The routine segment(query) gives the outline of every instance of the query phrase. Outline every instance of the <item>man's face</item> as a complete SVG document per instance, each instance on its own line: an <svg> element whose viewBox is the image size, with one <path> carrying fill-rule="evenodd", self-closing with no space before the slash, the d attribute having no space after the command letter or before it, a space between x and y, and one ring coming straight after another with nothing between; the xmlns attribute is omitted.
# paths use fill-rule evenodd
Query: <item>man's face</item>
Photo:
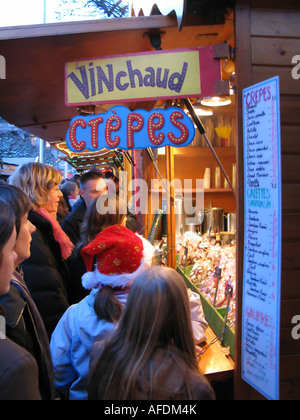
<svg viewBox="0 0 300 420"><path fill-rule="evenodd" d="M95 179L87 181L83 188L80 189L80 194L83 199L85 201L87 208L95 198L100 196L106 193L107 192L107 188L105 180L102 178L98 178L100 179Z"/></svg>

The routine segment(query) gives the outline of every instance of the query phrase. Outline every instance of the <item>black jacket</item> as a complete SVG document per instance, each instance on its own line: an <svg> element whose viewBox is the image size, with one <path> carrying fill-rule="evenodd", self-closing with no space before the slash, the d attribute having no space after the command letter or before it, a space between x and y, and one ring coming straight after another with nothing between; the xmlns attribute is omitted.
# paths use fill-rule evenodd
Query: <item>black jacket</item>
<svg viewBox="0 0 300 420"><path fill-rule="evenodd" d="M15 343L30 353L34 358L38 365L39 381L39 389L42 399L47 400L52 400L55 395L53 372L53 368L49 346L49 340L43 322L37 309L32 299L22 276L22 273L15 271L11 283L10 291L5 295L0 296L0 303L3 307L6 313L6 336Z"/></svg>
<svg viewBox="0 0 300 420"><path fill-rule="evenodd" d="M40 400L41 398L39 391L38 380L38 368L35 360L32 355L9 339L8 338L0 340L0 400Z"/></svg>
<svg viewBox="0 0 300 420"><path fill-rule="evenodd" d="M49 338L61 317L69 307L68 294L68 289L70 286L70 274L68 266L61 256L60 246L53 236L53 229L50 223L44 218L32 210L29 214L29 220L36 228L36 232L32 234L31 253L31 257L21 264L24 274L24 280L40 313L46 328Z"/></svg>
<svg viewBox="0 0 300 420"><path fill-rule="evenodd" d="M87 207L83 199L80 199L75 202L72 211L63 221L61 226L64 231L73 243L75 245L77 244L80 238L80 231L82 223Z"/></svg>

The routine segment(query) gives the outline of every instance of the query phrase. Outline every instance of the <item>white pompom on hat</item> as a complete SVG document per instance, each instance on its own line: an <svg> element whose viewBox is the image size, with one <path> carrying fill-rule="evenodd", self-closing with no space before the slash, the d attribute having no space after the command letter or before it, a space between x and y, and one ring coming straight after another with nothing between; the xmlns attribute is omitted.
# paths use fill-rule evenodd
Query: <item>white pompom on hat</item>
<svg viewBox="0 0 300 420"><path fill-rule="evenodd" d="M119 287L130 287L133 283L137 276L151 266L152 261L155 249L150 242L121 225L113 225L100 232L94 240L89 245L82 249L81 253L86 265L87 271L82 277L82 284L84 288L89 290L104 285L109 285L114 288ZM93 267L93 263L95 256L97 260L95 271L92 271Z"/></svg>

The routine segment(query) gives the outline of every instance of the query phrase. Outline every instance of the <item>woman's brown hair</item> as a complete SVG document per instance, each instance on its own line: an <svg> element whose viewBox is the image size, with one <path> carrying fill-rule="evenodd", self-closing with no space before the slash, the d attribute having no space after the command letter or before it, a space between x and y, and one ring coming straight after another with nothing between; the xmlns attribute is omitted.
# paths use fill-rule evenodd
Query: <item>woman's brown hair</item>
<svg viewBox="0 0 300 420"><path fill-rule="evenodd" d="M0 201L0 265L1 267L3 257L2 252L3 249L6 244L10 238L13 232L15 225L16 220L15 215L12 208L6 203L2 201Z"/></svg>
<svg viewBox="0 0 300 420"><path fill-rule="evenodd" d="M95 198L88 208L83 221L81 229L80 239L74 250L74 255L78 256L82 249L107 227L117 224L122 224L126 216L126 207L119 196L106 194L99 197ZM104 320L108 322L117 322L119 319L123 310L123 306L114 293L114 290L109 286L105 286L95 295L94 310L99 320Z"/></svg>
<svg viewBox="0 0 300 420"><path fill-rule="evenodd" d="M74 249L74 254L75 256L79 255L82 249L86 246L102 231L107 227L117 224L122 224L124 219L126 216L126 211L124 215L124 204L118 196L105 194L94 199L86 211L82 224L80 234L80 239ZM105 212L103 211L105 207Z"/></svg>
<svg viewBox="0 0 300 420"><path fill-rule="evenodd" d="M151 364L155 353L158 348L164 348L166 355L165 361L173 359L181 371L187 392L192 396L193 390L186 376L187 368L199 373L196 359L191 320L189 302L185 283L179 274L172 268L152 267L138 277L132 286L126 306L117 329L107 343L96 364L91 375L89 391L89 399L108 399L115 400L132 399L136 390L137 382L142 392L146 382L150 400L155 388L157 373ZM162 365L158 370L161 376L163 367Z"/></svg>

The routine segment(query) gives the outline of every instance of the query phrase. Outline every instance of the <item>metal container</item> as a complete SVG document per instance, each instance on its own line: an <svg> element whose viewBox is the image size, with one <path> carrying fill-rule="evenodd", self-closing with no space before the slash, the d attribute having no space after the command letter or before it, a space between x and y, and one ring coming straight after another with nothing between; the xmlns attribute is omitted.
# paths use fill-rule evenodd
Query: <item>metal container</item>
<svg viewBox="0 0 300 420"><path fill-rule="evenodd" d="M224 231L224 209L215 207L213 207L210 209L205 210L204 215L204 234L205 234Z"/></svg>
<svg viewBox="0 0 300 420"><path fill-rule="evenodd" d="M195 218L196 214L186 214L185 210L185 206L184 203L185 199L182 194L177 193L179 194L175 194L174 206L175 218L175 235L177 236L181 236L187 231L196 231L196 225L192 223L187 223L191 218Z"/></svg>
<svg viewBox="0 0 300 420"><path fill-rule="evenodd" d="M230 232L236 232L236 212L231 212L233 213L228 213L227 218L227 231Z"/></svg>

